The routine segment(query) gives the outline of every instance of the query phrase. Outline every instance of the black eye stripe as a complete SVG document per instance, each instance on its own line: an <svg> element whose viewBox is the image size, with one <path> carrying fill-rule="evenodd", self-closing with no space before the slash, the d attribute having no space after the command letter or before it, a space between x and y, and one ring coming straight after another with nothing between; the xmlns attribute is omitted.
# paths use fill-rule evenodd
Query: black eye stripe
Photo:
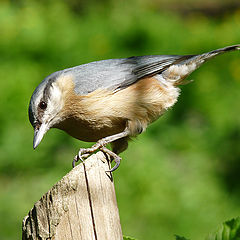
<svg viewBox="0 0 240 240"><path fill-rule="evenodd" d="M47 108L47 103L45 101L41 101L39 104L39 107L43 110Z"/></svg>

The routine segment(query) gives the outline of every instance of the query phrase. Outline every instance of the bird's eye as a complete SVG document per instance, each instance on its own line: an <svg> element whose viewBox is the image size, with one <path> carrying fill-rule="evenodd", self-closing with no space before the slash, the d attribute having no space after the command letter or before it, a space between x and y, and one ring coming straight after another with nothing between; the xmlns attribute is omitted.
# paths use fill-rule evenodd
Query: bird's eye
<svg viewBox="0 0 240 240"><path fill-rule="evenodd" d="M43 110L47 108L47 103L45 101L41 101L39 104L39 107Z"/></svg>

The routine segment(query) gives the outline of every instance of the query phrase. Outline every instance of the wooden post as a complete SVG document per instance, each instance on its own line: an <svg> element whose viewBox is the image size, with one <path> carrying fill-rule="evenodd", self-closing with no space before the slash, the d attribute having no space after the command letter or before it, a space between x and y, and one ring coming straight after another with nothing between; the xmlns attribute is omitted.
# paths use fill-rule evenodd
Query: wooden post
<svg viewBox="0 0 240 240"><path fill-rule="evenodd" d="M65 240L118 240L123 239L122 234L119 215L112 175L104 171L109 170L109 165L104 154L101 151L90 157L83 163L78 165L65 176L48 191L34 206L23 220L22 231L22 240L29 240L44 239Z"/></svg>

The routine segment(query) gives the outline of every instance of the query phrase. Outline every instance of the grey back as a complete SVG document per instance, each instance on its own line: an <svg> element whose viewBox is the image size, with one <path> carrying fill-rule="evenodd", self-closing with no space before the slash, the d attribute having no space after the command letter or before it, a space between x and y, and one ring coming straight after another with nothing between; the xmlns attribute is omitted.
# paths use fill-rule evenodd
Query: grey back
<svg viewBox="0 0 240 240"><path fill-rule="evenodd" d="M144 77L159 74L171 65L185 60L193 56L188 55L186 56L173 55L152 55L148 56L144 56L134 57L119 59L113 59L103 60L81 65L71 68L60 71L64 74L72 73L74 77L75 89L76 94L81 95L85 95L97 89L107 89L115 91L123 89L132 84L138 80Z"/></svg>

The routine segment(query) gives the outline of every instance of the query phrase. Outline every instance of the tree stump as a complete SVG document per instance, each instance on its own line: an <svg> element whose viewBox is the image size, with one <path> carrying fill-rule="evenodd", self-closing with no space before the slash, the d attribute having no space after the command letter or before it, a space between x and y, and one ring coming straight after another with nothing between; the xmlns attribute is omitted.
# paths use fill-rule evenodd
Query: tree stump
<svg viewBox="0 0 240 240"><path fill-rule="evenodd" d="M122 234L118 209L113 180L111 173L106 173L106 170L109 170L109 164L105 155L101 152L96 153L98 154L93 155L73 169L49 190L34 206L23 220L22 229L22 240L48 239L61 240L116 240L123 239Z"/></svg>

